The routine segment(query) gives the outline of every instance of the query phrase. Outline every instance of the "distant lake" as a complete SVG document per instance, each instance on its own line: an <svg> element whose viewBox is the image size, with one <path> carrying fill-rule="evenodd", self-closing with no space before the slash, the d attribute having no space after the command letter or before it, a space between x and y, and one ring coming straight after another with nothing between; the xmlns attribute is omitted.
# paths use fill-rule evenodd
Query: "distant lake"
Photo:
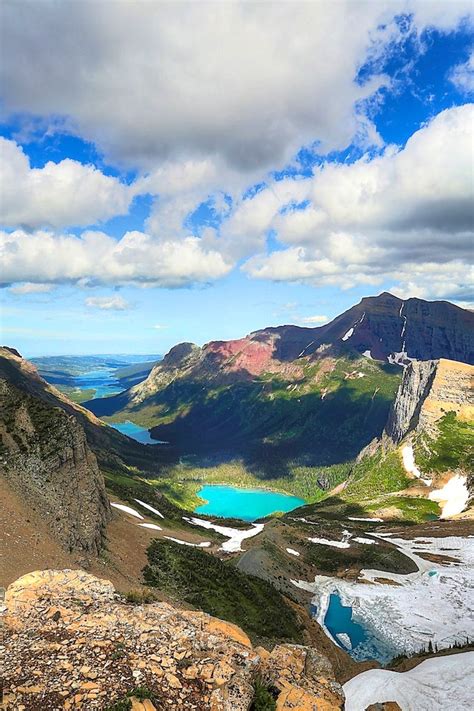
<svg viewBox="0 0 474 711"><path fill-rule="evenodd" d="M101 368L101 369L90 371L82 375L74 376L74 386L80 388L81 390L94 389L95 391L93 398L94 399L110 396L122 392L124 388L115 377L116 368Z"/></svg>
<svg viewBox="0 0 474 711"><path fill-rule="evenodd" d="M232 518L237 518L247 521L253 521L279 511L287 512L305 504L304 500L295 496L282 494L277 492L255 489L244 489L235 487L218 485L205 485L199 491L197 495L208 502L197 507L194 512L208 515Z"/></svg>
<svg viewBox="0 0 474 711"><path fill-rule="evenodd" d="M147 429L136 424L130 421L126 421L122 423L110 423L113 428L143 444L167 444L165 442L151 438Z"/></svg>

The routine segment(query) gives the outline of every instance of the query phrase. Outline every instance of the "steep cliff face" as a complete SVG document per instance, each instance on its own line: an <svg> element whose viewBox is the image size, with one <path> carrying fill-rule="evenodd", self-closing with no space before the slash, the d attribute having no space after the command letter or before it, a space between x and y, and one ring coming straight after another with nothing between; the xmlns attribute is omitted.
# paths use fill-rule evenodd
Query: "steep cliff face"
<svg viewBox="0 0 474 711"><path fill-rule="evenodd" d="M47 523L53 534L66 550L96 553L101 549L107 521L110 517L110 510L103 479L98 467L96 458L90 449L83 429L74 417L27 394L4 379L0 379L0 403L2 414L0 425L1 446L0 459L0 470L9 483Z"/></svg>
<svg viewBox="0 0 474 711"><path fill-rule="evenodd" d="M258 678L259 691L275 697L278 711L294 709L316 709L332 711L343 708L343 693L328 659L315 649L297 645L277 645L271 652L259 647L254 648L246 634L238 627L203 613L179 610L165 603L131 606L117 599L111 584L80 571L39 571L20 578L8 588L6 595L6 641L8 652L3 672L5 709L95 709L128 708L143 711L166 709L210 711L249 711L254 700ZM35 641L34 654L31 647L32 633Z"/></svg>
<svg viewBox="0 0 474 711"><path fill-rule="evenodd" d="M440 360L414 361L406 368L396 397L391 409L386 427L386 433L394 443L399 443L406 435L415 430L422 431L433 437L436 433L436 422L448 412L454 412L462 420L474 420L474 367L468 364L442 359Z"/></svg>
<svg viewBox="0 0 474 711"><path fill-rule="evenodd" d="M420 411L422 406L430 391L439 361L429 360L427 361L414 361L406 368L394 402L391 409L386 427L386 432L393 442L398 444L406 434L418 426Z"/></svg>
<svg viewBox="0 0 474 711"><path fill-rule="evenodd" d="M38 376L36 369L13 349L0 348L0 407L2 414L0 421L0 471L8 485L45 521L54 537L66 551L96 554L101 549L107 523L111 515L103 478L95 455L90 447L82 422L86 421L98 430L103 427L93 416L77 408Z"/></svg>

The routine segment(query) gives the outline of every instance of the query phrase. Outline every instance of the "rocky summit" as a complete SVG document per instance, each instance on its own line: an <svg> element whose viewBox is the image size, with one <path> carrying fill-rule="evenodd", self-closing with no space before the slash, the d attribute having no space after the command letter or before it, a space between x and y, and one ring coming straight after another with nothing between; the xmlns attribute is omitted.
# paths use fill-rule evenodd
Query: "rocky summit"
<svg viewBox="0 0 474 711"><path fill-rule="evenodd" d="M313 648L296 645L276 645L271 652L259 647L253 647L247 635L237 626L200 612L181 610L162 602L137 605L129 604L117 595L111 583L79 570L49 570L33 572L17 580L6 591L2 630L3 651L8 648L3 671L4 691L2 708L6 711L49 711L73 709L90 709L148 711L170 710L249 711L260 688L270 689L278 711L330 711L344 708L342 687L335 681L330 661Z"/></svg>

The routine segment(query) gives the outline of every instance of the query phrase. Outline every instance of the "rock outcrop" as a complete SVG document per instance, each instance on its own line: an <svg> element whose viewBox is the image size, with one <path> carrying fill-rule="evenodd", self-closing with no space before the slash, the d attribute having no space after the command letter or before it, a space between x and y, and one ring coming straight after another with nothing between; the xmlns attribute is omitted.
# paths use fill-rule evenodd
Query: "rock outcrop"
<svg viewBox="0 0 474 711"><path fill-rule="evenodd" d="M391 409L386 427L386 433L394 443L398 444L406 435L415 430L421 430L432 436L436 434L436 422L447 412L455 412L462 420L474 420L474 366L459 362L442 359L440 360L412 361L405 371L396 397Z"/></svg>
<svg viewBox="0 0 474 711"><path fill-rule="evenodd" d="M215 711L249 711L254 697L256 680L265 685L275 697L278 710L327 711L344 708L342 688L335 680L330 662L313 649L292 645L279 645L270 652L262 648L253 648L246 634L239 628L203 613L179 610L165 603L157 602L138 606L127 604L116 595L111 584L81 571L38 571L22 577L8 588L5 601L4 642L6 649L4 675L4 710L9 711L43 709L54 711L61 709L109 709L122 700L124 708L146 711L163 709Z"/></svg>

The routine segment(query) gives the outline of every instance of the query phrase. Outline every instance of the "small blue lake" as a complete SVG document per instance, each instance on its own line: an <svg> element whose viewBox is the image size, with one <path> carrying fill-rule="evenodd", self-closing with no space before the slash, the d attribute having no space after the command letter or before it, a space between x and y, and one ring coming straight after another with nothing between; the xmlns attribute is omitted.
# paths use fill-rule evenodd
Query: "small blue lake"
<svg viewBox="0 0 474 711"><path fill-rule="evenodd" d="M324 621L324 625L331 634L336 642L342 647L356 660L362 661L375 659L384 665L403 650L394 648L387 639L382 639L368 628L360 624L352 619L352 606L344 606L338 593L331 593L329 602ZM337 635L345 634L349 637L351 645L350 650ZM312 613L316 615L316 609Z"/></svg>
<svg viewBox="0 0 474 711"><path fill-rule="evenodd" d="M325 617L325 625L333 637L337 640L337 634L345 633L349 637L353 648L364 642L367 637L366 633L363 627L352 620L352 608L349 606L344 606L338 594L332 593L330 597L329 605Z"/></svg>
<svg viewBox="0 0 474 711"><path fill-rule="evenodd" d="M148 430L136 424L129 421L121 423L116 423L110 424L113 428L135 440L143 444L159 444L163 442L151 438Z"/></svg>
<svg viewBox="0 0 474 711"><path fill-rule="evenodd" d="M307 503L302 499L294 496L258 489L244 489L235 487L219 485L205 485L198 491L198 496L207 502L195 508L195 512L207 515L241 519L247 521L253 521L279 511L287 512Z"/></svg>

